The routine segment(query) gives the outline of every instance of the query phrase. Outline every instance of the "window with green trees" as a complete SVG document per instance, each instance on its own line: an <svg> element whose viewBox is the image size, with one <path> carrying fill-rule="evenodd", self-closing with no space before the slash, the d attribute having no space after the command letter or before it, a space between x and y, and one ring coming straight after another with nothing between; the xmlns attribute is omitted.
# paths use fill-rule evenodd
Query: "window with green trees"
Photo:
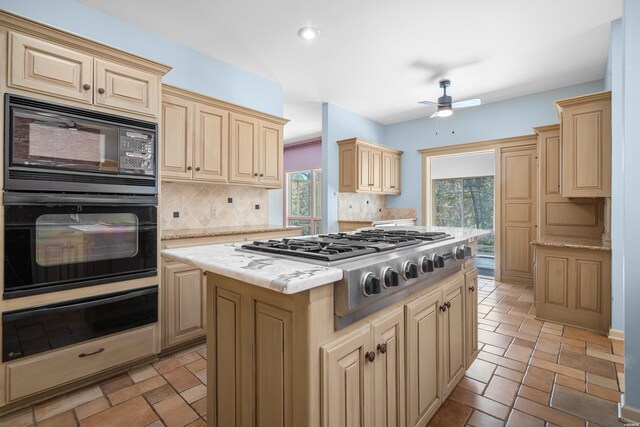
<svg viewBox="0 0 640 427"><path fill-rule="evenodd" d="M442 226L466 227L493 230L494 226L494 176L484 176L482 177L436 179L432 180L433 188L433 225ZM494 233L478 239L478 252L486 254L494 254Z"/></svg>
<svg viewBox="0 0 640 427"><path fill-rule="evenodd" d="M320 233L321 227L321 206L322 170L318 169L292 172L288 172L286 181L287 189L287 223L291 226L298 226L302 227L302 235L310 235Z"/></svg>

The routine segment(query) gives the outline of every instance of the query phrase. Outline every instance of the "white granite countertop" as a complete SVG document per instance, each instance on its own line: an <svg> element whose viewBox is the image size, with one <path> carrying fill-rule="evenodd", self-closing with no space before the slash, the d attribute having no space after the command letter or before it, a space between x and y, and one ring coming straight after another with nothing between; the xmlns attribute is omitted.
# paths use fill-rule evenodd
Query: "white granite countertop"
<svg viewBox="0 0 640 427"><path fill-rule="evenodd" d="M328 284L341 280L344 272L340 268L328 267L302 262L256 254L237 250L244 243L231 243L229 244L207 245L162 250L162 256L168 258L189 264L211 272L286 294L292 294ZM419 231L441 231L453 235L455 239L460 240L468 239L474 240L478 237L491 233L490 231L466 228L444 227L390 227L394 229L411 229Z"/></svg>

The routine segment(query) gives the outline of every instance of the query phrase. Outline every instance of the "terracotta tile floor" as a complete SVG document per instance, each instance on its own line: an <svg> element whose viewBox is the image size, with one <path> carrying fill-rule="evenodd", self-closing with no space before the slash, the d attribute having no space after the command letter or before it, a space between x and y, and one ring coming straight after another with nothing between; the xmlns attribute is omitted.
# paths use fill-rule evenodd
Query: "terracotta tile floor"
<svg viewBox="0 0 640 427"><path fill-rule="evenodd" d="M459 385L431 421L430 426L507 426L511 427L550 426L618 426L616 405L624 388L623 344L586 331L534 319L532 287L499 283L486 279L479 279L479 324L480 354ZM0 418L0 426L106 426L141 427L206 426L206 351L204 346L198 346L78 391L47 401Z"/></svg>

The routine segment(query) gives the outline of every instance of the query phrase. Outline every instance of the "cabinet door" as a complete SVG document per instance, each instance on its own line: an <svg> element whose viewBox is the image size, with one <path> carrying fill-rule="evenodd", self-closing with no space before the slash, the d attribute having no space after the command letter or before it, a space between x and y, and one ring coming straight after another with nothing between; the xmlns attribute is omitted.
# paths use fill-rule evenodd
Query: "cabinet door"
<svg viewBox="0 0 640 427"><path fill-rule="evenodd" d="M372 183L371 170L371 161L372 152L371 148L364 146L358 145L357 148L358 170L358 181L357 190L366 192L370 191Z"/></svg>
<svg viewBox="0 0 640 427"><path fill-rule="evenodd" d="M500 185L501 203L501 281L529 284L533 284L533 253L530 243L535 237L537 192L536 144L519 147L501 149L501 181Z"/></svg>
<svg viewBox="0 0 640 427"><path fill-rule="evenodd" d="M258 169L257 165L258 161L258 122L255 118L235 113L231 113L230 120L231 131L230 132L230 166L229 181L237 183L253 184L257 183Z"/></svg>
<svg viewBox="0 0 640 427"><path fill-rule="evenodd" d="M321 348L322 359L322 413L323 427L368 427L372 425L372 363L365 361L365 353L371 350L371 339L370 326L366 325L346 336Z"/></svg>
<svg viewBox="0 0 640 427"><path fill-rule="evenodd" d="M95 80L96 90L94 100L95 104L115 109L133 112L155 117L157 113L160 87L158 77L154 74L96 58L95 63Z"/></svg>
<svg viewBox="0 0 640 427"><path fill-rule="evenodd" d="M259 127L259 177L258 182L262 185L270 187L282 187L283 163L282 126L273 124L266 122L260 122Z"/></svg>
<svg viewBox="0 0 640 427"><path fill-rule="evenodd" d="M566 108L562 114L562 144L563 152L562 161L563 165L562 196L567 197L611 197L611 103L610 99Z"/></svg>
<svg viewBox="0 0 640 427"><path fill-rule="evenodd" d="M464 357L464 343L465 319L464 314L465 310L464 301L464 296L465 280L463 275L458 275L451 284L446 285L443 291L444 298L443 303L448 307L444 314L443 330L444 368L444 394L445 398L451 393L458 382L464 374L465 368Z"/></svg>
<svg viewBox="0 0 640 427"><path fill-rule="evenodd" d="M178 97L166 95L163 97L162 112L163 119L162 128L161 178L176 178L191 179L192 175L193 118L193 103Z"/></svg>
<svg viewBox="0 0 640 427"><path fill-rule="evenodd" d="M206 317L206 308L205 287L203 281L203 271L192 266L180 263L166 265L164 270L166 315L166 342L168 347L205 335Z"/></svg>
<svg viewBox="0 0 640 427"><path fill-rule="evenodd" d="M377 149L371 149L370 160L370 176L371 184L370 191L377 192L382 192L382 151Z"/></svg>
<svg viewBox="0 0 640 427"><path fill-rule="evenodd" d="M373 345L376 352L376 359L373 365L374 371L373 388L374 392L373 405L374 427L399 427L405 425L405 403L404 336L404 313L401 306L382 319L372 322Z"/></svg>
<svg viewBox="0 0 640 427"><path fill-rule="evenodd" d="M198 181L217 182L227 182L228 174L228 147L229 143L228 136L229 113L223 110L214 107L201 104L195 104L195 136L194 163L193 178Z"/></svg>
<svg viewBox="0 0 640 427"><path fill-rule="evenodd" d="M478 355L478 275L476 270L465 273L465 353L466 357L465 361L467 369L469 368Z"/></svg>
<svg viewBox="0 0 640 427"><path fill-rule="evenodd" d="M394 194L401 194L401 156L398 154L394 154L392 160L391 189Z"/></svg>
<svg viewBox="0 0 640 427"><path fill-rule="evenodd" d="M406 391L407 401L407 426L425 426L435 413L444 399L441 384L441 371L443 350L441 339L441 320L440 309L442 292L438 290L415 300L405 306L406 326L406 375L407 387Z"/></svg>
<svg viewBox="0 0 640 427"><path fill-rule="evenodd" d="M10 86L43 93L88 104L92 103L93 97L93 58L48 42L10 31L9 36L10 51L9 56L9 74L8 85Z"/></svg>
<svg viewBox="0 0 640 427"><path fill-rule="evenodd" d="M382 191L385 193L393 193L394 169L394 156L392 153L384 151L386 152L382 152Z"/></svg>

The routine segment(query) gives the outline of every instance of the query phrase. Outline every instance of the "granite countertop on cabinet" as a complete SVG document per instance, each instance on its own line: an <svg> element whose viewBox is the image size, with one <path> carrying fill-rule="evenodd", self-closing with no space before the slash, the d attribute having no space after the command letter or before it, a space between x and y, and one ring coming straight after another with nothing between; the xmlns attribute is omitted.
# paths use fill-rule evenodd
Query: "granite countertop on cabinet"
<svg viewBox="0 0 640 427"><path fill-rule="evenodd" d="M163 230L162 233L161 240L171 240L193 238L249 234L267 232L301 230L301 227L286 226L278 225L256 225L234 226L191 229Z"/></svg>
<svg viewBox="0 0 640 427"><path fill-rule="evenodd" d="M306 262L280 258L239 250L243 243L230 243L228 244L206 245L161 250L163 257L192 265L204 270L257 286L266 288L285 294L292 294L336 282L343 278L343 269L313 264ZM491 231L466 228L444 227L409 227L418 231L438 231L450 233L454 239L468 239L473 240ZM452 240L444 240L433 243L433 247L449 244Z"/></svg>
<svg viewBox="0 0 640 427"><path fill-rule="evenodd" d="M416 221L416 218L400 218L396 219L365 219L351 220L347 220L339 219L338 222L349 223L356 223L369 222L377 224L398 222L401 221Z"/></svg>
<svg viewBox="0 0 640 427"><path fill-rule="evenodd" d="M611 243L598 239L594 239L575 237L547 236L532 241L530 245L539 246L563 248L582 249L594 250L611 251Z"/></svg>

